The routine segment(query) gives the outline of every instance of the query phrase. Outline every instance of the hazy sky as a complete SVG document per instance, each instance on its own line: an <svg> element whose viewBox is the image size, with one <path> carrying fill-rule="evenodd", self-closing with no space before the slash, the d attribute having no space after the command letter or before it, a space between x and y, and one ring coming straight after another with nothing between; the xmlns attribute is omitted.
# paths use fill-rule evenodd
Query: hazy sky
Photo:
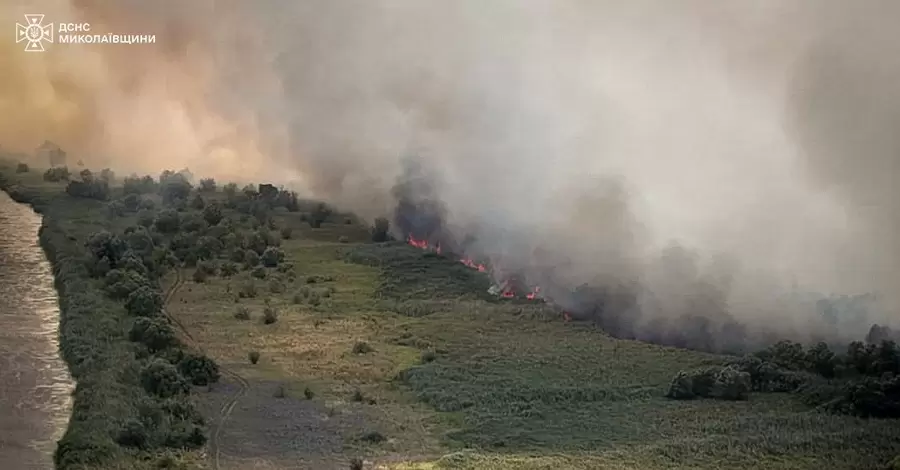
<svg viewBox="0 0 900 470"><path fill-rule="evenodd" d="M722 252L743 268L733 296L751 300L774 284L837 292L892 291L900 273L898 172L900 137L900 4L888 1L714 1L484 0L458 1L387 0L223 1L70 1L6 0L0 8L7 39L0 42L0 146L30 150L48 137L90 164L150 172L187 166L197 174L223 178L274 179L372 217L390 211L390 193L404 156L419 154L441 177L441 195L456 225L482 224L483 233L503 232L515 240L488 240L482 248L495 252L514 242L527 246L518 256L527 264L535 245L550 246L555 260L567 260L574 282L597 273L645 277L661 248L674 240L697 253L699 266ZM24 13L45 13L52 22L90 22L95 33L156 34L156 45L52 44L45 53L24 53L11 32Z"/></svg>

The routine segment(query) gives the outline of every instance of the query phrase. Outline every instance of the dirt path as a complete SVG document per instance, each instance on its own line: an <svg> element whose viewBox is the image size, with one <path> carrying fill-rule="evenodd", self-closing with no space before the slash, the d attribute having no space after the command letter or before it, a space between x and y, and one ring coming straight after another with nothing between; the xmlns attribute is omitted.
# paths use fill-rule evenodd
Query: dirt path
<svg viewBox="0 0 900 470"><path fill-rule="evenodd" d="M242 377L236 373L220 365L220 372L239 384L240 388L222 407L219 412L219 418L212 431L209 442L209 447L215 470L219 470L221 465L220 460L221 453L219 441L223 430L227 421L238 402L247 392L250 384ZM184 283L180 269L175 269L176 279L167 291L164 297L164 304L163 314L179 329L190 345L199 352L203 352L202 348L184 326L167 308L173 296Z"/></svg>

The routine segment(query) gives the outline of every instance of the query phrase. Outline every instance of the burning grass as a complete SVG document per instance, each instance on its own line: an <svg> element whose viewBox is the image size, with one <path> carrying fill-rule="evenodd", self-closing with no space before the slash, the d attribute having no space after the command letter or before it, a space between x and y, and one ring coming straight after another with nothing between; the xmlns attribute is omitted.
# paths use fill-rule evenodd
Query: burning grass
<svg viewBox="0 0 900 470"><path fill-rule="evenodd" d="M352 262L378 267L382 270L378 291L378 296L395 299L480 299L487 300L495 298L487 292L491 286L491 281L485 273L474 270L459 262L433 251L424 251L419 247L397 242L374 245L370 244L356 246L347 252L347 259Z"/></svg>

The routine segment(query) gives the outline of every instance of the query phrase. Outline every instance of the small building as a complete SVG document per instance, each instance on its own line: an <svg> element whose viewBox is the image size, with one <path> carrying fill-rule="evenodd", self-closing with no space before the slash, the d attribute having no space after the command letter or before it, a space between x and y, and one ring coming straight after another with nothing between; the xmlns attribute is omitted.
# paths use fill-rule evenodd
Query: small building
<svg viewBox="0 0 900 470"><path fill-rule="evenodd" d="M36 149L36 155L38 159L42 159L46 158L51 167L58 167L66 165L66 152L62 150L59 146L48 140L46 140L43 144Z"/></svg>

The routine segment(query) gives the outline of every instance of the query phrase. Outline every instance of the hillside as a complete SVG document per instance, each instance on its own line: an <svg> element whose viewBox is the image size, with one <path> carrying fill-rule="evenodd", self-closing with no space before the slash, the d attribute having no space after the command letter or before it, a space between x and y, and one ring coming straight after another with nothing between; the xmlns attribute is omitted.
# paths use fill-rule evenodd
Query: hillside
<svg viewBox="0 0 900 470"><path fill-rule="evenodd" d="M370 228L350 215L279 193L265 210L257 203L267 190L261 187L251 195L207 183L186 189L172 182L177 198L156 186L123 188L117 179L99 199L88 187L74 197L66 194L67 181L45 182L42 169L16 173L14 164L1 168L5 189L43 214L45 227L75 251L104 229L129 241L146 232L150 244L144 262L159 264L158 289L165 304L159 315L169 318L182 350L211 358L218 365L219 377L207 385L192 387L188 400L203 414L206 439L191 451L179 444L127 445L114 426L126 426L140 401L131 402L130 366L172 356L163 349L147 351L128 339L136 321L119 302L97 297L108 313L95 327L104 329L105 341L97 340L109 367L102 381L83 380L97 364L73 364L74 353L65 355L71 367L83 369L75 399L78 418L70 424L69 441L85 422L110 417L97 433L112 433L92 468L337 469L355 468L422 469L560 469L639 468L780 469L877 468L900 452L900 430L895 421L826 413L806 407L795 394L753 392L745 401L673 400L664 397L675 373L682 370L726 363L734 358L612 338L591 324L570 321L542 304L487 296L488 276L450 259L399 242L371 243ZM62 349L78 348L80 338L97 334L87 325L62 331ZM92 401L92 394L120 380L106 400L122 400L121 407ZM100 293L104 282L98 274L88 284Z"/></svg>

